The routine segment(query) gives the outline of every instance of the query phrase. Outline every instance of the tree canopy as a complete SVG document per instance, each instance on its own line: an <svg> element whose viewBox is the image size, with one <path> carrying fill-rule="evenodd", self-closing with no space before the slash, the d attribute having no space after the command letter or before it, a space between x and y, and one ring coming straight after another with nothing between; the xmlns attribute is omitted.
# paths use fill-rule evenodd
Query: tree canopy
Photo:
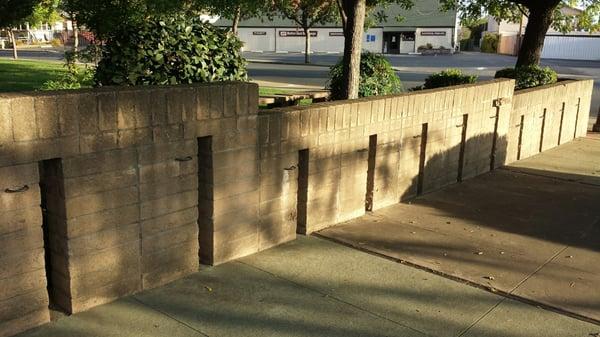
<svg viewBox="0 0 600 337"><path fill-rule="evenodd" d="M41 1L39 0L2 0L0 3L0 27L5 28L11 27L20 24L24 22L24 19L32 14L36 5Z"/></svg>
<svg viewBox="0 0 600 337"><path fill-rule="evenodd" d="M25 20L32 26L36 26L45 23L53 23L62 19L59 12L60 8L61 0L40 0L34 7L32 12Z"/></svg>
<svg viewBox="0 0 600 337"><path fill-rule="evenodd" d="M235 34L237 31L237 25L240 20L244 20L268 14L271 8L272 1L268 0L193 0L191 7L196 10L202 11L206 11L232 21L232 30Z"/></svg>
<svg viewBox="0 0 600 337"><path fill-rule="evenodd" d="M558 31L565 33L574 30L599 31L600 27L598 20L598 15L600 12L600 0L440 0L443 10L454 9L459 11L462 20L468 20L478 19L484 16L489 15L499 20L506 20L512 22L519 22L523 16L529 16L531 7L544 6L552 7L552 27ZM574 15L564 14L561 10L566 7L572 7L582 10L580 14Z"/></svg>
<svg viewBox="0 0 600 337"><path fill-rule="evenodd" d="M109 1L103 0L62 0L64 10L77 18L78 23L84 25L98 36L103 39L111 36L121 27L139 23L154 14L167 13L173 11L180 11L189 0L113 0Z"/></svg>
<svg viewBox="0 0 600 337"><path fill-rule="evenodd" d="M513 22L519 22L523 17L527 17L527 25L520 48L516 67L535 65L540 62L545 37L550 27L562 32L568 32L574 30L595 31L599 30L598 15L600 11L600 0L440 0L443 9L455 9L460 13L462 19L469 19L479 18L488 14L499 20L507 20ZM567 7L576 7L578 13L573 15L563 11Z"/></svg>

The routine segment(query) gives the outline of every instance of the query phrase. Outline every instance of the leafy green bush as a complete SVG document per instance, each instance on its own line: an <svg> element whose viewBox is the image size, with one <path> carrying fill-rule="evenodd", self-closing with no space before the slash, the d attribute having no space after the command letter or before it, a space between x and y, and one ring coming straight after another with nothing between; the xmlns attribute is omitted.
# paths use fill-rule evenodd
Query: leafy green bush
<svg viewBox="0 0 600 337"><path fill-rule="evenodd" d="M481 51L485 53L497 53L499 42L499 35L495 33L487 33L483 38L483 40L481 44Z"/></svg>
<svg viewBox="0 0 600 337"><path fill-rule="evenodd" d="M79 53L75 52L65 52L65 66L68 70L56 80L49 80L42 85L41 90L67 90L78 89L86 87L91 87L93 83L95 71L93 67L86 65L88 64L80 65L76 63Z"/></svg>
<svg viewBox="0 0 600 337"><path fill-rule="evenodd" d="M199 16L176 14L167 17L153 16L141 23L121 28L119 32L109 39L103 51L102 59L98 66L95 80L98 85L150 85L187 84L197 82L232 81L247 81L246 63L241 54L242 44L238 38L207 23L202 22Z"/></svg>
<svg viewBox="0 0 600 337"><path fill-rule="evenodd" d="M393 94L402 92L402 84L399 78L389 62L384 56L368 52L364 52L361 57L360 72L359 97L364 97ZM341 58L339 62L330 69L328 86L331 91L331 96L334 100L343 98L343 64Z"/></svg>
<svg viewBox="0 0 600 337"><path fill-rule="evenodd" d="M463 74L461 70L457 69L448 69L441 72L433 74L426 78L425 83L422 87L418 87L415 89L429 89L445 87L457 85L468 84L476 82L478 77L474 75L467 75Z"/></svg>
<svg viewBox="0 0 600 337"><path fill-rule="evenodd" d="M552 69L548 67L543 68L537 65L533 65L516 68L508 68L497 71L494 78L508 78L516 80L515 89L519 90L534 87L555 83L557 82L557 73Z"/></svg>
<svg viewBox="0 0 600 337"><path fill-rule="evenodd" d="M473 50L473 41L469 39L462 39L464 40L460 40L460 50L462 51L466 51Z"/></svg>

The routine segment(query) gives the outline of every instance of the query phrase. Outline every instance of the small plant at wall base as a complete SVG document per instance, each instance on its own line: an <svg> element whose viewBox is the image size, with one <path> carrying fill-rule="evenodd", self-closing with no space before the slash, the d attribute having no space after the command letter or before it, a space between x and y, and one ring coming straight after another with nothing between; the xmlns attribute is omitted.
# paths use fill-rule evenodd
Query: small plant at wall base
<svg viewBox="0 0 600 337"><path fill-rule="evenodd" d="M542 67L535 65L530 66L526 66L515 68L508 68L500 70L495 74L495 78L508 78L516 80L515 89L519 90L523 89L552 84L557 82L557 73L552 69L548 67Z"/></svg>
<svg viewBox="0 0 600 337"><path fill-rule="evenodd" d="M431 50L433 49L433 45L431 43L427 43L426 45L419 46L417 50L420 51L427 50Z"/></svg>
<svg viewBox="0 0 600 337"><path fill-rule="evenodd" d="M364 97L395 94L402 92L402 84L396 73L387 59L381 55L366 52L361 55L360 70L359 97ZM343 62L341 59L336 65L331 68L329 75L329 81L328 86L331 91L331 98L334 100L344 99L343 90L344 81L343 80Z"/></svg>
<svg viewBox="0 0 600 337"><path fill-rule="evenodd" d="M108 40L102 54L102 59L98 66L95 79L98 85L153 85L186 84L200 82L231 81L247 81L246 63L241 54L241 42L237 37L202 21L199 16L176 14L167 17L151 16L143 23L121 28L121 32Z"/></svg>
<svg viewBox="0 0 600 337"><path fill-rule="evenodd" d="M463 74L461 70L457 69L448 69L441 72L430 75L425 81L425 85L412 89L414 90L431 89L451 86L458 85L474 83L477 81L478 77L474 75L467 75Z"/></svg>

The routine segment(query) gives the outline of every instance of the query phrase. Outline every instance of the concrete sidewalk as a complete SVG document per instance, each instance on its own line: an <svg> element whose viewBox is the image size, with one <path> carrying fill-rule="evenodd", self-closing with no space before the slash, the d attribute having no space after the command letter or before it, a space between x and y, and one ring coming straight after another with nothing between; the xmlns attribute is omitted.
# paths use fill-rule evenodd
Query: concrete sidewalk
<svg viewBox="0 0 600 337"><path fill-rule="evenodd" d="M466 336L479 337L483 336L536 337L558 336L588 337L600 332L600 327L549 311L515 301L454 281L315 237L300 237L296 241L219 267L205 268L193 275L160 288L146 292L69 317L61 317L56 321L21 335L21 337L190 336L324 336L330 337L401 336Z"/></svg>
<svg viewBox="0 0 600 337"><path fill-rule="evenodd" d="M395 205L335 227L323 230L320 234L339 242L405 262L500 293L535 303L594 322L600 322L600 187L600 139L585 138L575 141L493 172L418 198L409 203Z"/></svg>

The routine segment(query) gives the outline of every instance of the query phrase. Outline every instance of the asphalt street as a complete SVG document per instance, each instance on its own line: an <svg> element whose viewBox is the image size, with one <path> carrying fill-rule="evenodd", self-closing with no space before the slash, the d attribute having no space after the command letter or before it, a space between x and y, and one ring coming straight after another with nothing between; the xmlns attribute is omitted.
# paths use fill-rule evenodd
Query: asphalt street
<svg viewBox="0 0 600 337"><path fill-rule="evenodd" d="M282 87L305 86L324 87L327 83L329 67L337 62L341 56L340 54L313 54L311 66L304 64L304 55L297 53L282 54L278 53L243 53L249 62L248 67L251 80ZM478 75L480 80L487 80L492 79L496 71L503 68L515 66L516 58L511 56L470 52L459 53L461 54L437 56L405 55L388 55L387 57L402 81L405 89L409 89L422 84L425 78L431 74L449 68L459 68L468 74ZM595 80L594 93L591 112L591 121L595 119L600 108L600 61L550 60L543 60L541 65L553 67L562 78L570 78L581 79L590 78ZM20 50L19 54L21 59L34 59L58 61L62 59L62 53L54 50ZM12 57L12 50L0 50L0 57Z"/></svg>
<svg viewBox="0 0 600 337"><path fill-rule="evenodd" d="M52 49L45 50L33 49L27 50L29 49L22 49L18 51L18 57L21 59L30 59L45 60L58 61L63 60L63 53ZM12 58L13 54L12 49L2 49L0 52L0 58Z"/></svg>

